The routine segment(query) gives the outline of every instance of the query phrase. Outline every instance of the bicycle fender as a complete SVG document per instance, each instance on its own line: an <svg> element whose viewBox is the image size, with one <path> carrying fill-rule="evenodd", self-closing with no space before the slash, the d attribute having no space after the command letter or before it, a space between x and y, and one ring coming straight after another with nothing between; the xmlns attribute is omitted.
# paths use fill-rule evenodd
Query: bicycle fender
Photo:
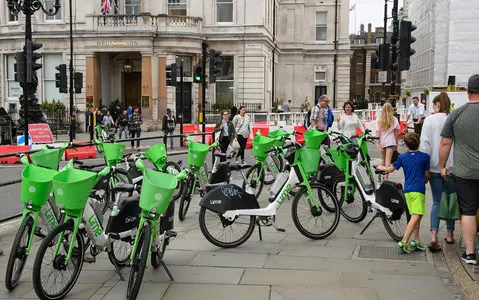
<svg viewBox="0 0 479 300"><path fill-rule="evenodd" d="M204 207L214 212L222 214L229 210L250 209L259 209L260 206L255 196L247 193L240 187L236 185L232 184L226 184L215 188L210 191L202 198L200 202L200 206Z"/></svg>
<svg viewBox="0 0 479 300"><path fill-rule="evenodd" d="M406 204L405 198L403 190L398 188L398 184L390 181L384 181L381 185L376 192L376 202L380 205L389 209L393 213L396 211L404 211Z"/></svg>

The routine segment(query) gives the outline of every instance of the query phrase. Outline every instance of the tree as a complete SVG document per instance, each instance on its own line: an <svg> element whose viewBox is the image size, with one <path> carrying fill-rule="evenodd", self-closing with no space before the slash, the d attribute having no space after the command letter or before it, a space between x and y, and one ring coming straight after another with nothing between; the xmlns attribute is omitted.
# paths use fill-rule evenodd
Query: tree
<svg viewBox="0 0 479 300"><path fill-rule="evenodd" d="M38 78L35 71L33 77L32 83L29 83L28 90L28 95L27 99L29 100L25 103L23 95L19 96L19 101L21 106L19 112L18 129L23 130L25 126L25 122L24 109L26 103L28 106L28 124L46 123L43 113L39 104L36 95L38 84ZM23 88L26 83L22 83L19 85Z"/></svg>

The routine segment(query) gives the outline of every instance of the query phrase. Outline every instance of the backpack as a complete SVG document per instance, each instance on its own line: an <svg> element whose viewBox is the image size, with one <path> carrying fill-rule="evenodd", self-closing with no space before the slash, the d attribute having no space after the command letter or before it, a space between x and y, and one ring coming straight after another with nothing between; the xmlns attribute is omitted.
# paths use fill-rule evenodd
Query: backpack
<svg viewBox="0 0 479 300"><path fill-rule="evenodd" d="M304 120L303 126L306 130L310 130L309 129L311 125L311 110L309 110L306 114Z"/></svg>
<svg viewBox="0 0 479 300"><path fill-rule="evenodd" d="M175 120L173 116L168 116L167 114L167 127L169 131L173 131L176 127Z"/></svg>

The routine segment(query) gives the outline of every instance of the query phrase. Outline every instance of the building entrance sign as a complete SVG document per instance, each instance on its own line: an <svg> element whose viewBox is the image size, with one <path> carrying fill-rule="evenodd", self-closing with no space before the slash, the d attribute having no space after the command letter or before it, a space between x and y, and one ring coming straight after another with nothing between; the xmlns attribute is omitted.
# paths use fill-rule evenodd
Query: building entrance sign
<svg viewBox="0 0 479 300"><path fill-rule="evenodd" d="M111 40L107 41L97 41L97 46L111 47L112 46L138 46L138 41L120 40Z"/></svg>

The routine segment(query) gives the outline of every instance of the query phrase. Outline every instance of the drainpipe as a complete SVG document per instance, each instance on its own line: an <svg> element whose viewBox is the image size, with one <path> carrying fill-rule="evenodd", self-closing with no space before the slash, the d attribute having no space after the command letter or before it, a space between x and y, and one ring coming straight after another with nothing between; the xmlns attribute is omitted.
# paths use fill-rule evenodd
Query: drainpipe
<svg viewBox="0 0 479 300"><path fill-rule="evenodd" d="M272 94L271 92L272 97L271 104L271 108L273 109L275 105L275 53L277 45L276 44L276 0L273 0L273 40L274 46L272 54Z"/></svg>
<svg viewBox="0 0 479 300"><path fill-rule="evenodd" d="M334 69L333 88L333 108L336 108L337 82L337 62L338 38L338 0L336 0L335 3L335 27L334 48L335 51L334 56Z"/></svg>

